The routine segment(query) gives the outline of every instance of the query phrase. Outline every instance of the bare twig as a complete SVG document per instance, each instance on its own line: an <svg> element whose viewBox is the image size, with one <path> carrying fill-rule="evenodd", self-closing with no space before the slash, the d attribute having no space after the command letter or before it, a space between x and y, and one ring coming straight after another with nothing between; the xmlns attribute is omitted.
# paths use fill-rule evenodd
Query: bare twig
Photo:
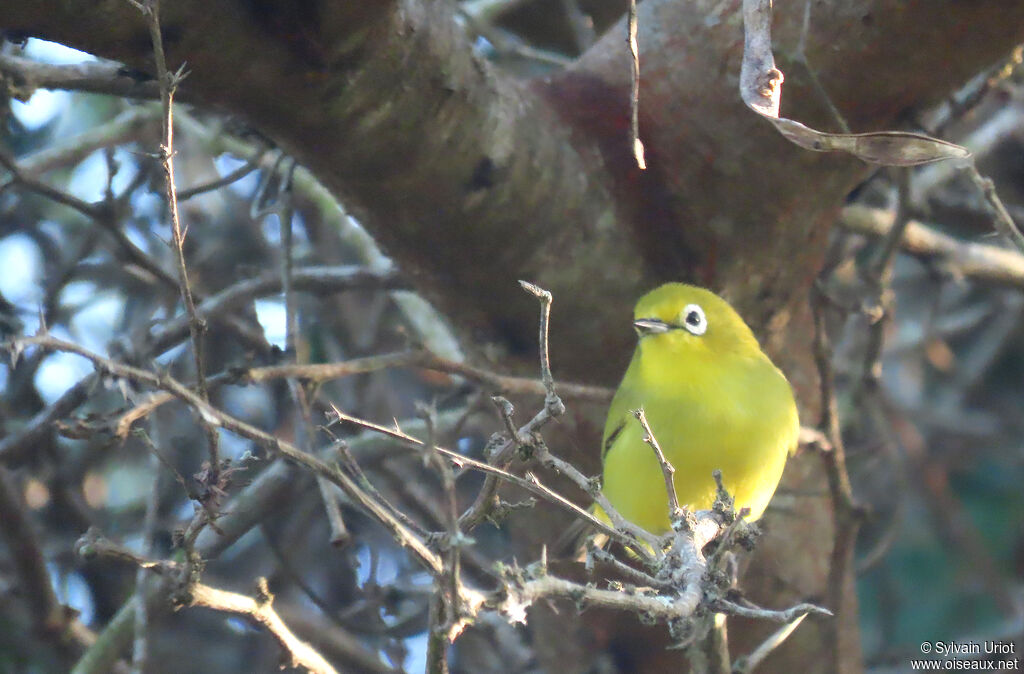
<svg viewBox="0 0 1024 674"><path fill-rule="evenodd" d="M720 533L723 519L715 512L701 511L686 521L689 526L682 527L671 535L671 544L658 560L657 578L672 585L688 605L696 605L707 598L706 593L715 590L714 584L704 582L708 575L708 564L703 553L704 547ZM670 631L681 646L691 646L701 635L700 630L686 634L681 633L670 624ZM712 620L704 620L702 628L707 629L712 626Z"/></svg>
<svg viewBox="0 0 1024 674"><path fill-rule="evenodd" d="M924 259L936 261L940 268L957 277L1015 287L1024 289L1024 256L1014 251L992 245L960 240L938 231L936 227L911 219L907 224L899 242L900 248L907 253ZM885 237L892 231L896 218L894 212L860 205L849 205L842 210L839 224L847 230L875 237Z"/></svg>
<svg viewBox="0 0 1024 674"><path fill-rule="evenodd" d="M521 438L529 438L552 419L557 417L565 412L565 406L556 393L548 353L548 328L552 298L550 292L528 282L519 280L521 287L539 299L541 303L539 326L539 346L541 377L545 390L545 405L532 419L515 433L488 457L490 463L502 469L506 467L511 458L512 452L521 447ZM496 503L498 480L489 474L472 506L460 518L460 525L464 531L470 531L486 519Z"/></svg>
<svg viewBox="0 0 1024 674"><path fill-rule="evenodd" d="M279 192L275 207L260 215L264 218L268 212L276 212L282 235L283 250L281 270L281 282L285 303L285 323L286 327L285 356L295 364L299 364L298 333L298 320L295 294L293 287L294 264L293 229L294 205L292 187L296 163L291 160L278 187ZM303 451L311 452L313 444L313 424L310 400L300 381L294 377L288 377L288 386L297 410L296 435L298 445ZM318 475L316 480L331 530L330 540L333 545L345 545L350 538L334 488L326 478Z"/></svg>
<svg viewBox="0 0 1024 674"><path fill-rule="evenodd" d="M462 360L462 352L451 331L434 309L419 296L401 289L407 287L407 283L401 282L391 260L384 255L372 237L340 207L331 192L306 169L297 166L294 178L294 187L314 208L324 228L337 232L341 240L368 273L390 277L393 281L385 290L422 341L430 350L452 360ZM211 153L229 152L237 156L253 156L263 147L261 143L248 142L232 134L219 133L184 110L177 110L175 119L182 129L203 142ZM261 162L260 169L272 170L277 161L269 153ZM300 281L296 275L296 288Z"/></svg>
<svg viewBox="0 0 1024 674"><path fill-rule="evenodd" d="M444 574L435 580L436 591L429 612L427 659L427 671L431 674L447 674L449 670L448 657L448 648L463 627L460 601L461 549L470 539L464 537L459 528L458 506L454 472L450 463L444 459L436 444L436 409L432 406L420 405L417 412L426 424L427 440L422 446L425 454L425 463L431 463L440 476L447 503L446 515L447 539L441 547L445 552Z"/></svg>
<svg viewBox="0 0 1024 674"><path fill-rule="evenodd" d="M133 632L135 612L135 602L141 599L133 594L109 621L101 632L71 670L71 674L107 674L111 672L128 672L127 668L119 667L121 654L129 647ZM156 592L151 592L141 600L147 601L147 610L151 613L158 608L158 597L161 604L166 605L166 596Z"/></svg>
<svg viewBox="0 0 1024 674"><path fill-rule="evenodd" d="M741 605L727 600L719 600L714 603L715 608L727 614L782 623L788 623L808 614L828 616L834 615L830 610L811 604L803 603L784 610L765 609Z"/></svg>
<svg viewBox="0 0 1024 674"><path fill-rule="evenodd" d="M18 165L23 175L35 177L56 169L73 166L98 149L108 148L147 137L151 127L155 128L160 112L153 106L132 106L106 122L75 135L58 139L53 143L33 153L18 157ZM4 71L8 62L26 62L33 68L42 67L66 68L71 66L52 66L5 54L0 54L0 71ZM122 64L104 64L110 68L123 69ZM101 64L89 63L80 66L93 66ZM157 89L153 86L154 98Z"/></svg>
<svg viewBox="0 0 1024 674"><path fill-rule="evenodd" d="M293 289L320 294L330 294L344 290L367 289L385 289L403 287L404 283L394 271L375 272L358 266L344 266L310 267L295 269L292 276ZM238 282L207 298L196 307L197 315L204 320L214 317L256 297L282 291L281 273L272 272ZM164 323L151 337L151 349L160 353L190 335L189 317L181 317Z"/></svg>
<svg viewBox="0 0 1024 674"><path fill-rule="evenodd" d="M0 164L10 172L11 177L7 184L16 183L53 201L66 206L91 219L101 220L103 215L98 205L89 203L49 185L44 182L22 172L12 157L0 151Z"/></svg>
<svg viewBox="0 0 1024 674"><path fill-rule="evenodd" d="M521 478L493 465L475 460L440 446L435 446L435 451L443 455L450 460L458 467L465 467L473 469L522 488L543 498L567 510L577 517L584 519L592 526L627 545L635 542L599 520L590 513L541 484L536 478ZM414 447L423 447L422 441L399 430L386 427L352 416L335 408L334 412L340 419L396 439ZM459 518L459 527L464 528L465 513ZM649 535L650 540L656 542L657 539ZM582 478L585 484L587 478Z"/></svg>
<svg viewBox="0 0 1024 674"><path fill-rule="evenodd" d="M755 670L775 649L783 643L802 622L810 612L805 612L781 627L766 639L753 651L747 656L736 660L733 666L733 674L749 674Z"/></svg>
<svg viewBox="0 0 1024 674"><path fill-rule="evenodd" d="M506 597L499 609L513 618L523 615L526 607L542 598L560 598L569 599L581 606L596 606L633 612L655 621L676 624L693 616L703 597L699 584L695 592L683 592L673 597L660 594L652 590L629 592L601 589L544 574L536 578L524 578L514 569L506 573ZM714 609L729 614L787 623L802 615L813 613L823 615L832 615L829 611L810 604L801 604L785 610L775 610L751 608L721 599L712 601Z"/></svg>
<svg viewBox="0 0 1024 674"><path fill-rule="evenodd" d="M361 638L331 619L330 612L322 613L308 610L306 606L293 603L276 602L275 608L282 619L330 661L338 664L338 668L344 671L356 671L368 674L404 674L405 670L386 665L373 649L366 646Z"/></svg>
<svg viewBox="0 0 1024 674"><path fill-rule="evenodd" d="M667 622L690 618L699 604L700 594L681 596L673 600L652 592L646 593L628 593L617 590L599 589L549 575L516 584L510 584L507 601L499 608L509 616L524 615L525 608L540 599L559 598L572 600L582 607L600 607L635 612L657 622Z"/></svg>
<svg viewBox="0 0 1024 674"><path fill-rule="evenodd" d="M392 504L381 494L363 471L355 457L351 452L346 442L338 441L333 444L332 449L337 449L336 454L341 460L342 469L348 472L367 493L410 530L425 540L429 537L429 532L424 529L403 511ZM338 408L332 408L336 414Z"/></svg>
<svg viewBox="0 0 1024 674"><path fill-rule="evenodd" d="M164 52L159 13L159 0L144 0L144 4L135 0L127 0L139 8L146 18L153 47L157 79L160 90L163 114L160 158L165 177L166 193L172 228L173 246L175 250L181 297L188 317L199 396L205 401L210 400L205 378L204 335L207 323L198 316L190 282L184 252L184 234L178 209L174 170L174 139L173 102L177 87L184 76L183 68L172 74L168 69ZM219 437L212 425L204 423L208 443L210 484L218 485L220 468L219 447Z"/></svg>
<svg viewBox="0 0 1024 674"><path fill-rule="evenodd" d="M176 199L180 202L188 200L196 196L228 186L240 180L259 168L259 164L265 151L261 148L258 154L238 168L218 179L190 188L178 191Z"/></svg>
<svg viewBox="0 0 1024 674"><path fill-rule="evenodd" d="M296 353L298 334L298 324L297 309L292 284L294 265L293 232L294 205L292 189L293 179L296 164L293 159L284 173L283 182L280 186L277 211L282 237L283 250L282 261L282 289L285 301L286 323L286 350L294 361L298 362Z"/></svg>
<svg viewBox="0 0 1024 674"><path fill-rule="evenodd" d="M548 395L547 385L543 380L499 374L463 363L453 361L430 352L423 352L417 366L423 368L460 376L492 389L493 392L509 395ZM607 404L611 399L614 393L610 388L581 384L554 382L554 392L560 397L572 400Z"/></svg>
<svg viewBox="0 0 1024 674"><path fill-rule="evenodd" d="M661 542L658 537L626 520L599 490L595 481L587 477L571 464L554 455L545 447L541 447L537 453L537 458L542 464L562 474L591 496L608 517L612 524L619 540L626 536L626 544L641 558L651 562L651 554L647 551L660 549ZM642 543L638 547L637 542Z"/></svg>
<svg viewBox="0 0 1024 674"><path fill-rule="evenodd" d="M190 605L204 607L219 611L242 616L266 628L290 657L292 667L303 667L316 674L335 674L336 670L312 647L295 636L273 608L273 596L267 587L265 579L260 578L257 585L257 597L253 598L200 584L191 586Z"/></svg>
<svg viewBox="0 0 1024 674"><path fill-rule="evenodd" d="M484 37L493 47L497 54L535 61L549 66L566 67L573 61L564 55L547 50L537 48L524 42L517 36L501 29L477 13L464 10L465 4L460 3L460 13L466 20L467 25L477 34Z"/></svg>
<svg viewBox="0 0 1024 674"><path fill-rule="evenodd" d="M892 261L898 244L909 222L909 173L907 169L895 169L897 186L896 220L873 259L869 262L862 276L866 289L866 296L862 312L867 319L868 335L860 378L854 386L853 398L858 400L864 391L875 394L881 376L882 362L882 351L886 327L891 319L892 294L889 285Z"/></svg>
<svg viewBox="0 0 1024 674"><path fill-rule="evenodd" d="M520 284L525 290L539 299L541 303L538 344L539 346L541 377L545 390L554 396L554 380L551 372L548 345L548 338L550 315L550 310L552 302L552 296L550 292L528 282L520 280Z"/></svg>
<svg viewBox="0 0 1024 674"><path fill-rule="evenodd" d="M655 454L662 472L668 497L668 514L674 530L679 526L683 516L683 512L679 502L674 482L675 469L666 457L649 425L643 407L633 411L633 415L637 418L644 432L643 441L651 447Z"/></svg>
<svg viewBox="0 0 1024 674"><path fill-rule="evenodd" d="M19 95L27 98L36 88L69 90L105 94L121 97L141 99L160 99L160 92L157 83L148 77L141 77L127 70L122 64L110 61L98 61L75 64L51 64L9 54L0 54L0 74L19 85Z"/></svg>
<svg viewBox="0 0 1024 674"><path fill-rule="evenodd" d="M975 75L962 86L948 95L945 102L929 111L931 119L926 122L918 121L922 128L926 128L931 135L938 136L944 135L949 126L963 119L983 102L995 90L1016 71L1024 58L1024 46L1018 45L1005 60L996 63ZM970 147L974 147L979 155L987 154L970 142L965 142Z"/></svg>
<svg viewBox="0 0 1024 674"><path fill-rule="evenodd" d="M910 221L910 175L908 169L894 169L897 188L895 216L894 223L883 239L882 244L868 268L868 273L871 284L876 287L881 286L891 267L893 257Z"/></svg>
<svg viewBox="0 0 1024 674"><path fill-rule="evenodd" d="M86 560L98 557L107 558L125 562L160 575L172 576L182 568L178 562L153 559L143 554L139 554L103 536L94 526L88 530L76 541L74 546L76 554Z"/></svg>
<svg viewBox="0 0 1024 674"><path fill-rule="evenodd" d="M830 445L830 451L825 453L828 470L830 486L838 506L853 509L852 491L845 465L845 453L842 439L837 400L835 396L834 373L831 363L831 346L826 331L824 311L824 301L820 296L823 291L816 288L811 306L814 311L816 329L814 342L815 358L819 371L822 414L820 426Z"/></svg>
<svg viewBox="0 0 1024 674"><path fill-rule="evenodd" d="M116 199L109 189L107 195L103 200L93 203L87 202L53 187L27 174L8 156L0 151L0 162L11 174L11 180L6 184L14 184L72 209L91 220L109 234L115 243L115 252L129 264L138 268L136 273L148 282L157 282L177 291L179 287L179 280L139 248L120 228L118 215L127 207L127 202L134 190L134 186L130 186ZM144 174L140 173L137 180L144 179Z"/></svg>
<svg viewBox="0 0 1024 674"><path fill-rule="evenodd" d="M427 674L449 674L448 653L449 641L444 626L446 618L444 595L442 591L437 591L431 598L430 602L428 624L428 638L426 656L426 666L425 670Z"/></svg>
<svg viewBox="0 0 1024 674"><path fill-rule="evenodd" d="M352 541L352 536L345 522L338 496L330 482L323 478L318 478L317 482L326 512L331 533L330 538L331 545L341 547L348 545Z"/></svg>
<svg viewBox="0 0 1024 674"><path fill-rule="evenodd" d="M423 542L376 500L370 497L345 473L289 443L215 408L196 393L169 376L159 375L100 356L78 345L48 336L37 336L12 340L2 346L8 350L19 350L27 346L34 345L47 349L76 353L86 358L106 374L161 389L171 393L191 407L209 423L255 441L270 451L276 452L309 469L316 475L323 475L336 484L350 497L379 522L431 572L439 575L442 571L442 564L437 555L427 549Z"/></svg>
<svg viewBox="0 0 1024 674"><path fill-rule="evenodd" d="M204 530L196 540L195 550L205 559L214 559L252 528L279 510L279 503L288 501L297 493L313 484L313 480L291 462L283 459L275 461L258 475L252 482L241 489L224 509L224 513L217 523L222 533L216 533L209 529ZM105 674L112 671L112 663L130 644L134 612L132 599L113 617L74 669L75 674ZM376 433L366 433L349 441L349 451L354 455L366 457L379 457L386 454L387 448ZM167 607L166 590L154 587L146 595L150 613ZM331 458L333 448L320 453L322 458ZM378 661L375 667L365 667L370 671L384 670ZM409 426L415 427L419 420L410 420Z"/></svg>
<svg viewBox="0 0 1024 674"><path fill-rule="evenodd" d="M981 175L973 161L965 165L965 170L972 181L981 193L991 210L995 229L1021 252L1024 253L1024 235L1007 211L996 191L992 180Z"/></svg>
<svg viewBox="0 0 1024 674"><path fill-rule="evenodd" d="M542 382L534 379L502 375L468 365L448 360L429 352L419 351L405 351L330 363L277 365L224 372L206 378L210 388L227 383L261 383L281 379L293 378L315 384L389 368L414 367L457 375L500 391L526 395L547 396ZM150 414L157 408L173 400L173 395L161 391L152 395L124 413L114 426L117 437L126 437L133 423ZM609 401L613 392L603 387L556 383L555 388L558 395L573 399L598 402ZM0 460L3 456L4 441L0 441ZM205 302L199 308L202 313L207 311ZM304 271L296 270L301 280Z"/></svg>
<svg viewBox="0 0 1024 674"><path fill-rule="evenodd" d="M318 475L316 479L318 488L330 528L330 543L335 546L345 546L351 541L351 536L345 523L344 518L335 488L326 477ZM297 409L298 416L296 437L301 450L311 453L313 446L313 425L311 405L305 390L300 382L295 379L288 379L288 385ZM293 349L289 353L296 353Z"/></svg>
<svg viewBox="0 0 1024 674"><path fill-rule="evenodd" d="M637 166L642 170L646 169L644 146L639 137L639 126L638 115L639 101L640 67L638 41L638 28L636 0L629 0L627 26L627 43L631 57L630 78L630 143Z"/></svg>
<svg viewBox="0 0 1024 674"><path fill-rule="evenodd" d="M640 587L649 587L664 591L668 591L674 589L670 583L659 579L621 561L611 553L601 548L593 547L588 550L588 556L595 561L608 564L614 568L616 573L630 579Z"/></svg>
<svg viewBox="0 0 1024 674"><path fill-rule="evenodd" d="M55 422L67 416L86 400L91 390L97 383L96 375L89 375L72 386L50 405L33 416L23 428L0 439L0 462L7 463L16 461L39 445L53 430Z"/></svg>

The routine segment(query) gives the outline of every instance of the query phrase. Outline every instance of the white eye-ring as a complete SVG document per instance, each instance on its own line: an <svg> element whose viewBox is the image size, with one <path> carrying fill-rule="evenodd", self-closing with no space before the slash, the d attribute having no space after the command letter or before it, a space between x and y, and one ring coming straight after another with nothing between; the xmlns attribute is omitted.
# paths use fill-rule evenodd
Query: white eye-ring
<svg viewBox="0 0 1024 674"><path fill-rule="evenodd" d="M680 320L682 327L692 334L698 336L703 335L707 329L707 320L703 309L697 304L689 304L683 310L680 315Z"/></svg>

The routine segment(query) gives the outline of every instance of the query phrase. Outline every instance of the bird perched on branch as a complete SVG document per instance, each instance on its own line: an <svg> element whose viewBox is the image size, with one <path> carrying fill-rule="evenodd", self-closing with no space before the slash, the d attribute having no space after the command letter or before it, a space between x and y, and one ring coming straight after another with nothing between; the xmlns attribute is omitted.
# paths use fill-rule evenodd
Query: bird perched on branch
<svg viewBox="0 0 1024 674"><path fill-rule="evenodd" d="M720 469L725 488L735 499L735 509L750 508L749 521L760 519L778 484L787 456L798 446L799 420L791 388L783 373L764 354L750 328L727 302L706 289L672 282L650 292L637 301L633 324L640 339L632 359L611 404L603 436L603 493L624 518L656 534L669 530L667 489L661 465L633 411L642 408L667 461L675 468L673 481L680 505L693 511L711 508L717 492L712 472Z"/></svg>

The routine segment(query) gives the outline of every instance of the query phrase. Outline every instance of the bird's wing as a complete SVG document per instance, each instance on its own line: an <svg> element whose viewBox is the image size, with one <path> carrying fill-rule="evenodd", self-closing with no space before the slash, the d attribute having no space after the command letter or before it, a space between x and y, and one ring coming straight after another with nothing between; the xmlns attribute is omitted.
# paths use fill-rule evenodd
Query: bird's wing
<svg viewBox="0 0 1024 674"><path fill-rule="evenodd" d="M642 407L644 403L644 397L640 395L624 380L616 392L610 405L604 428L601 457L603 462L606 456L630 421L637 423L633 417L632 410Z"/></svg>
<svg viewBox="0 0 1024 674"><path fill-rule="evenodd" d="M609 417L609 425L606 429L606 433L602 449L602 462L614 443L625 427L627 420L626 416L621 416L612 424L612 419Z"/></svg>

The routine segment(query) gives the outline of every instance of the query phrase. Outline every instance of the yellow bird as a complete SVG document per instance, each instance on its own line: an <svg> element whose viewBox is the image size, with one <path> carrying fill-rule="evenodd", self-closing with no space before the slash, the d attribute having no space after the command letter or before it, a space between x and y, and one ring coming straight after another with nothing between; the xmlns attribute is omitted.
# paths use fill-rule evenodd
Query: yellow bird
<svg viewBox="0 0 1024 674"><path fill-rule="evenodd" d="M603 493L625 518L655 534L669 531L666 487L659 463L632 411L643 407L650 426L665 455L675 469L674 482L680 504L693 511L711 508L717 490L711 472L720 469L725 487L735 499L735 508L749 507L751 521L760 518L777 487L788 455L798 446L799 419L791 388L783 373L766 357L749 327L728 303L708 290L673 282L651 291L637 302L633 324L640 338L635 353L610 406L603 439Z"/></svg>

